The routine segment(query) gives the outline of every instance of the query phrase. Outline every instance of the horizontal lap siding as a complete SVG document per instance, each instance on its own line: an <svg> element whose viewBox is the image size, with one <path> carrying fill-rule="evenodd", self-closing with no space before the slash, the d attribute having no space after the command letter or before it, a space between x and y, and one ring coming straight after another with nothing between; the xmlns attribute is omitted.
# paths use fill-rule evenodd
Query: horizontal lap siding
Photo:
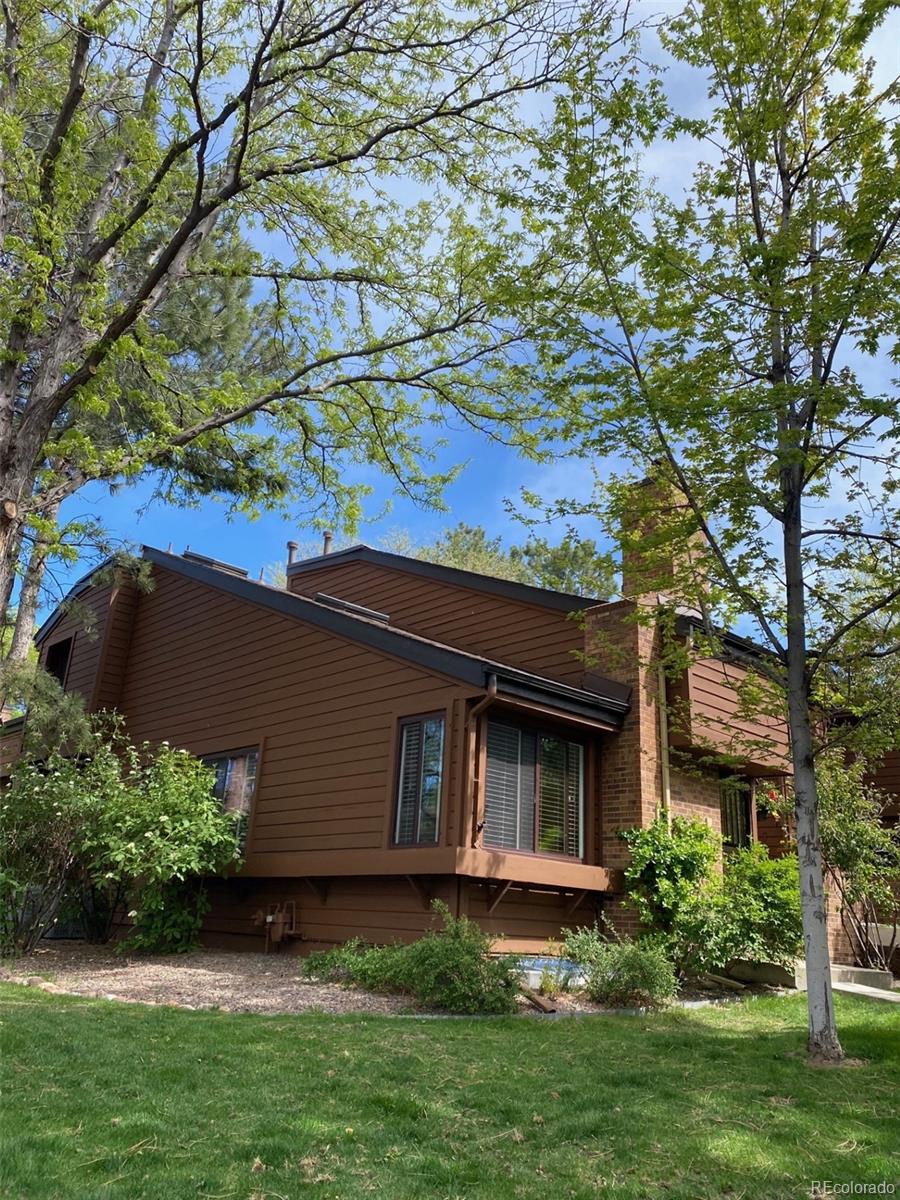
<svg viewBox="0 0 900 1200"><path fill-rule="evenodd" d="M511 888L489 914L488 909L496 884L486 885L468 880L467 915L496 939L501 947L526 951L544 949L548 941L560 941L563 929L592 924L598 915L593 896L585 897L574 911L568 911L575 897L552 892Z"/></svg>
<svg viewBox="0 0 900 1200"><path fill-rule="evenodd" d="M122 707L135 740L168 740L199 755L263 744L248 850L261 855L274 852L383 849L390 812L396 717L447 708L460 693L458 686L395 659L157 568L155 590L140 597L134 623ZM453 783L448 777L445 800Z"/></svg>
<svg viewBox="0 0 900 1200"><path fill-rule="evenodd" d="M90 589L78 599L77 607L73 611L62 616L43 642L40 649L40 662L45 663L49 647L68 637L74 638L71 656L66 677L66 690L83 696L88 705L92 702L97 681L107 617L113 590L111 585ZM86 617L88 613L90 626L86 629Z"/></svg>
<svg viewBox="0 0 900 1200"><path fill-rule="evenodd" d="M763 714L753 721L739 712L740 698L736 689L747 675L744 668L715 659L705 659L692 664L689 669L689 684L691 731L695 745L700 737L708 740L716 750L742 753L743 748L753 744L745 757L777 769L788 769L788 736L785 722ZM762 742L764 749L756 748Z"/></svg>
<svg viewBox="0 0 900 1200"><path fill-rule="evenodd" d="M377 944L414 940L441 923L406 878L385 877L359 878L333 879L323 900L298 879L210 881L209 887L210 909L203 924L204 943L236 949L263 949L265 932L254 922L254 914L291 900L295 903L300 937L284 942L289 953L304 954L354 938ZM598 913L591 896L570 912L573 896L512 888L489 914L490 891L474 881L443 878L418 880L426 899L443 901L455 915L458 907L495 939L495 949L532 953L546 949L548 941L559 941L563 929L592 924Z"/></svg>
<svg viewBox="0 0 900 1200"><path fill-rule="evenodd" d="M389 614L392 625L465 650L578 686L585 668L575 653L583 649L584 633L579 619L541 606L422 577L388 567L351 561L322 567L293 577L289 585L295 593L313 597L319 591Z"/></svg>
<svg viewBox="0 0 900 1200"><path fill-rule="evenodd" d="M284 945L289 952L303 954L355 938L381 944L413 940L435 925L436 918L405 878L360 878L332 880L324 901L298 879L214 881L209 885L210 909L204 922L203 939L206 944L242 949L263 949L265 932L253 922L254 913L289 900L295 903L301 938L288 940ZM457 885L453 879L431 881L429 895L455 909Z"/></svg>
<svg viewBox="0 0 900 1200"><path fill-rule="evenodd" d="M886 808L886 815L900 815L900 750L894 750L886 753L875 772L866 780L872 785L887 793L890 798Z"/></svg>

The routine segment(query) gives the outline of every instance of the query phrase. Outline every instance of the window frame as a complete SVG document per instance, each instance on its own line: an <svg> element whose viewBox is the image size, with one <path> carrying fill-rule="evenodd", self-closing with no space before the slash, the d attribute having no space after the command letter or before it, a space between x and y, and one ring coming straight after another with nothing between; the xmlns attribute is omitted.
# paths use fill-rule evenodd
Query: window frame
<svg viewBox="0 0 900 1200"><path fill-rule="evenodd" d="M215 762L222 759L230 759L248 755L255 752L257 756L256 769L252 791L249 797L246 818L247 823L244 837L243 854L245 859L253 837L256 814L256 803L262 770L264 746L264 739L261 738L257 743L238 747L200 753L196 754L197 759L207 766L211 766ZM224 796L220 804L224 813Z"/></svg>
<svg viewBox="0 0 900 1200"><path fill-rule="evenodd" d="M756 791L755 780L751 777L724 770L719 776L718 783L720 834L723 853L731 853L751 846L756 839L755 828L755 809ZM726 835L725 808L726 800L725 793L728 788L734 788L739 794L745 805L746 831L746 839L738 842L727 840Z"/></svg>
<svg viewBox="0 0 900 1200"><path fill-rule="evenodd" d="M72 663L75 648L76 636L74 632L66 636L58 638L54 641L47 644L43 657L44 670L57 679L62 689L65 690ZM69 646L64 670L61 678L48 670L47 663L50 653L54 648L67 642Z"/></svg>
<svg viewBox="0 0 900 1200"><path fill-rule="evenodd" d="M481 741L483 748L483 761L479 771L480 777L482 829L480 835L480 846L493 852L518 854L569 863L588 862L589 816L591 805L590 785L592 757L590 740L579 736L573 736L565 726L542 722L530 717L522 717L502 711L493 715L485 713L481 722ZM484 840L487 818L487 785L488 731L492 718L495 723L535 734L536 739L534 819L532 845L536 848L539 839L541 800L540 740L542 736L579 746L581 751L579 853L574 855L561 852L536 849L524 849L489 845Z"/></svg>
<svg viewBox="0 0 900 1200"><path fill-rule="evenodd" d="M444 836L445 793L447 776L449 741L447 734L449 724L447 710L436 710L428 712L412 714L398 717L395 722L394 735L394 767L391 791L390 820L388 839L388 848L400 850L437 848L442 844ZM403 777L404 731L408 725L423 724L440 719L442 726L441 767L434 840L421 841L418 837L411 841L398 841L397 836L400 811L400 792ZM416 815L415 833L419 833L421 825L421 788L420 784Z"/></svg>

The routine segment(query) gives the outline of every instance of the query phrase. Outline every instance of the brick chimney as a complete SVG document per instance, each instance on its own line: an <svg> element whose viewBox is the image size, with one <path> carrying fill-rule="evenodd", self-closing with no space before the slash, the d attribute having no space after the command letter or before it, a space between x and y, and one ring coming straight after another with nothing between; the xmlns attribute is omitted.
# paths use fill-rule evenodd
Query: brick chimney
<svg viewBox="0 0 900 1200"><path fill-rule="evenodd" d="M707 586L702 577L702 551L706 543L705 535L696 529L693 514L684 495L672 484L651 476L634 485L630 493L633 501L621 535L622 557L622 595L630 600L661 595L696 608L696 591Z"/></svg>

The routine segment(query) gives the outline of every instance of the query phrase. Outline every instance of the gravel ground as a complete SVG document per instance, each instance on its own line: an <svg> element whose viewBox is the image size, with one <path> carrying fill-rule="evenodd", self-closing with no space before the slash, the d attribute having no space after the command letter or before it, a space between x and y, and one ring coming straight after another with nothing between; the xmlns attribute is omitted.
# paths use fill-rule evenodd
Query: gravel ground
<svg viewBox="0 0 900 1200"><path fill-rule="evenodd" d="M293 956L201 950L187 955L128 957L101 947L59 940L50 942L0 971L1 978L42 976L67 993L199 1008L217 1008L223 1011L280 1014L307 1012L392 1014L413 1011L407 997L380 995L335 984L307 982L300 973L301 961Z"/></svg>
<svg viewBox="0 0 900 1200"><path fill-rule="evenodd" d="M216 1008L222 1011L279 1014L310 1012L392 1015L422 1012L409 997L371 993L355 987L308 981L301 973L302 959L288 955L202 950L187 955L130 957L78 941L50 940L28 956L0 967L0 978L21 982L41 977L62 992L127 1001L137 1001L190 1008ZM561 1014L597 1014L611 1011L578 993L562 993L553 1002ZM711 988L682 990L681 1001L736 999L734 991ZM522 996L518 997L521 1012L537 1016L534 1007ZM740 991L747 996L770 989L746 988Z"/></svg>

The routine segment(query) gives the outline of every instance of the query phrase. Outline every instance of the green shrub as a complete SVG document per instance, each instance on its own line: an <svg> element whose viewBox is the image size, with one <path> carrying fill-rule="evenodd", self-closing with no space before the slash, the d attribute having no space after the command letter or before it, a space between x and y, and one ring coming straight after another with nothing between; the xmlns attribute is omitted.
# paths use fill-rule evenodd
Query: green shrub
<svg viewBox="0 0 900 1200"><path fill-rule="evenodd" d="M719 902L725 931L721 953L722 964L736 958L787 965L801 952L803 942L798 861L794 855L771 859L766 845L755 843L727 856Z"/></svg>
<svg viewBox="0 0 900 1200"><path fill-rule="evenodd" d="M761 843L725 855L721 874L713 868L721 852L721 842L703 821L674 817L670 829L662 816L645 829L627 831L624 835L633 856L625 873L627 891L646 929L665 938L668 954L680 976L724 968L735 958L786 964L799 954L802 943L798 868L795 856L773 859Z"/></svg>
<svg viewBox="0 0 900 1200"><path fill-rule="evenodd" d="M565 957L585 969L591 967L601 956L610 939L601 932L600 927L596 923L589 927L580 927L575 930L563 929L563 952Z"/></svg>
<svg viewBox="0 0 900 1200"><path fill-rule="evenodd" d="M673 930L682 909L691 904L699 888L710 880L714 865L721 852L721 842L703 821L674 816L669 824L662 814L647 827L623 831L622 836L630 850L630 861L625 871L626 888L642 922L647 928L668 933Z"/></svg>
<svg viewBox="0 0 900 1200"><path fill-rule="evenodd" d="M403 990L400 970L406 946L400 944L385 946L373 946L355 938L329 950L311 953L305 960L304 969L308 976L327 981L354 984L372 991L394 991Z"/></svg>
<svg viewBox="0 0 900 1200"><path fill-rule="evenodd" d="M77 757L53 750L37 762L25 755L13 765L9 783L0 797L0 952L28 952L54 922L65 901L73 913L83 904L87 931L99 938L108 937L112 916L123 897L144 923L140 939L130 941L131 948L183 947L196 936L202 914L196 888L182 886L187 879L222 870L239 858L234 816L223 813L212 793L212 772L189 754L167 746L135 746L124 734L121 721L108 713L90 717L90 745ZM168 929L160 938L150 932Z"/></svg>
<svg viewBox="0 0 900 1200"><path fill-rule="evenodd" d="M516 996L520 975L516 961L508 956L493 956L491 938L466 917L454 918L443 903L436 901L433 907L442 919L442 927L428 932L413 943L375 947L353 940L331 950L310 954L305 963L306 973L317 978L350 983L376 991L395 991L412 996L424 1006L454 1013L508 1013L516 1011Z"/></svg>
<svg viewBox="0 0 900 1200"><path fill-rule="evenodd" d="M146 886L140 893L138 907L129 913L133 922L130 934L117 948L124 952L167 954L185 953L197 949L202 921L209 908L209 903L205 889L196 881L175 881Z"/></svg>
<svg viewBox="0 0 900 1200"><path fill-rule="evenodd" d="M443 903L436 901L432 907L442 918L444 927L429 932L405 948L402 976L405 987L425 1005L456 1013L510 1013L516 1010L516 997L520 976L517 961L509 956L491 956L492 939L474 922L465 917L454 918Z"/></svg>
<svg viewBox="0 0 900 1200"><path fill-rule="evenodd" d="M672 1000L678 992L674 967L667 953L667 947L661 939L644 938L637 941L625 939L619 942L601 942L593 952L587 968L585 991L594 1001L612 1007L635 1008L657 1008Z"/></svg>

